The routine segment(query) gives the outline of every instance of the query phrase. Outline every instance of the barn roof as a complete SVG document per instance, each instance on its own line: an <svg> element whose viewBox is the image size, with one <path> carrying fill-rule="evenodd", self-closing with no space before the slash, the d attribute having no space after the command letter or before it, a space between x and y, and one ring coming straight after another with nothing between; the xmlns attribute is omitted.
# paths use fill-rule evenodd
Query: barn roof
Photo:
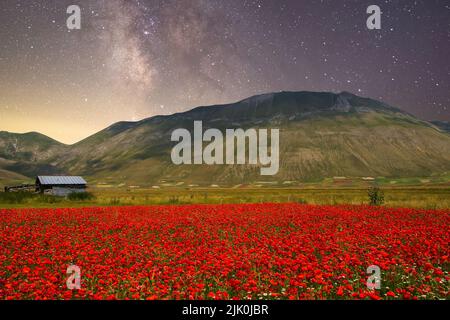
<svg viewBox="0 0 450 320"><path fill-rule="evenodd" d="M78 176L39 176L36 178L38 179L41 185L86 185L87 183L82 177Z"/></svg>

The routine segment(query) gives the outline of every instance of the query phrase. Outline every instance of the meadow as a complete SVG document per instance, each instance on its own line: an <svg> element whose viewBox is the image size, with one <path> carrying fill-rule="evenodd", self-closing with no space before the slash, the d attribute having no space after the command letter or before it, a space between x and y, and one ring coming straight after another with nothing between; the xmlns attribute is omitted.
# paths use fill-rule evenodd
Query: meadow
<svg viewBox="0 0 450 320"><path fill-rule="evenodd" d="M0 256L0 299L338 299L449 299L449 283L450 188L443 186L427 187L383 187L383 205L369 206L368 188L151 188L90 188L88 194L77 194L66 198L30 193L0 193L0 227L2 252ZM68 290L66 268L74 264L81 269L81 290ZM367 288L367 268L373 264L381 268L381 289L375 290Z"/></svg>
<svg viewBox="0 0 450 320"><path fill-rule="evenodd" d="M19 195L0 193L0 208L53 207L120 206L153 205L195 204L232 204L255 203L295 203L325 205L334 205L347 204L358 205L369 204L368 191L367 187L351 188L273 188L269 187L255 188L181 188L169 187L156 189L104 188L90 188L89 193L93 195L92 199L70 199L41 195L23 194ZM436 186L430 187L412 186L410 187L381 187L385 197L384 206L395 207L434 209L441 209L450 208L450 186Z"/></svg>
<svg viewBox="0 0 450 320"><path fill-rule="evenodd" d="M301 204L267 204L106 207L45 209L0 209L0 223L2 250L0 257L0 299L265 299L447 299L449 295L449 270L450 210L394 209L371 206L316 206ZM76 290L68 290L66 269L75 264L80 271L80 287ZM370 287L374 282L367 270L369 266L377 266L380 271L381 286L375 290Z"/></svg>

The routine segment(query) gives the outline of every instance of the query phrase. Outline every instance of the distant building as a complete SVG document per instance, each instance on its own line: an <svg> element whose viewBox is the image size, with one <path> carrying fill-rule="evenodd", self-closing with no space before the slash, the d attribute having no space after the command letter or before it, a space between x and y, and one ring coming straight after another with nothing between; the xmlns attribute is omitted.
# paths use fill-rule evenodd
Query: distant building
<svg viewBox="0 0 450 320"><path fill-rule="evenodd" d="M87 187L87 183L82 177L76 176L38 176L36 179L36 191L42 193L48 193L57 196L65 196L71 193L78 192L85 192Z"/></svg>

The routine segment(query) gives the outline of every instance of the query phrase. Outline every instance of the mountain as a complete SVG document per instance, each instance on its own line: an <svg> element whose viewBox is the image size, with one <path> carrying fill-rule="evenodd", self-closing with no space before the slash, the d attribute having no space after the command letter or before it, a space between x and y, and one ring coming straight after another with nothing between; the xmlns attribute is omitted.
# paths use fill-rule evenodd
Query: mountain
<svg viewBox="0 0 450 320"><path fill-rule="evenodd" d="M67 147L59 142L39 133L33 132L23 134L19 134L0 131L0 180L9 181L24 181L38 173L47 174L55 174L62 173L63 170L48 162L48 159L61 153Z"/></svg>
<svg viewBox="0 0 450 320"><path fill-rule="evenodd" d="M443 174L450 171L450 135L438 129L432 124L418 119L402 110L372 99L360 97L347 92L338 93L300 92L279 92L252 97L233 104L199 107L186 112L165 116L158 116L135 122L119 122L71 146L63 145L45 136L34 134L29 138L5 133L6 139L0 134L0 146L9 144L9 151L0 156L0 169L30 177L38 173L61 172L86 176L91 183L105 183L135 185L152 185L169 182L181 185L195 184L206 185L214 184L229 185L262 181L315 181L335 176L358 177L426 177ZM170 141L172 130L184 127L192 132L194 120L202 120L204 129L217 128L223 131L227 128L280 128L280 170L276 176L261 176L258 165L187 165L177 166L172 164L170 154L172 148L176 143ZM10 144L18 137L21 151L14 151Z"/></svg>
<svg viewBox="0 0 450 320"><path fill-rule="evenodd" d="M450 133L450 122L446 121L431 121L431 123L443 131L448 132Z"/></svg>

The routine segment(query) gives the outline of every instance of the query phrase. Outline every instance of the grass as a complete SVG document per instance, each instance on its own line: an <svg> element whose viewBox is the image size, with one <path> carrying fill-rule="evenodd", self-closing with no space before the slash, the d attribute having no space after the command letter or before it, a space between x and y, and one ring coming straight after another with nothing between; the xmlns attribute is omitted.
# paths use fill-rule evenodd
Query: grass
<svg viewBox="0 0 450 320"><path fill-rule="evenodd" d="M75 196L71 199L42 195L19 195L12 193L0 193L0 208L50 207L73 207L96 206L156 205L176 204L198 204L202 203L211 204L240 203L283 203L292 202L325 205L356 204L369 204L369 199L366 188L311 188L307 189L295 188L267 188L171 188L151 189L90 189L91 196L87 197L81 196ZM405 207L431 209L450 209L450 187L404 187L382 188L385 197L384 205L388 207Z"/></svg>
<svg viewBox="0 0 450 320"><path fill-rule="evenodd" d="M50 204L61 205L65 206L69 201L70 203L77 202L83 202L95 200L95 196L89 192L75 193L70 194L66 197L59 197L51 195L35 193L23 191L21 192L0 192L0 207L18 206L20 207L24 205L46 205Z"/></svg>

